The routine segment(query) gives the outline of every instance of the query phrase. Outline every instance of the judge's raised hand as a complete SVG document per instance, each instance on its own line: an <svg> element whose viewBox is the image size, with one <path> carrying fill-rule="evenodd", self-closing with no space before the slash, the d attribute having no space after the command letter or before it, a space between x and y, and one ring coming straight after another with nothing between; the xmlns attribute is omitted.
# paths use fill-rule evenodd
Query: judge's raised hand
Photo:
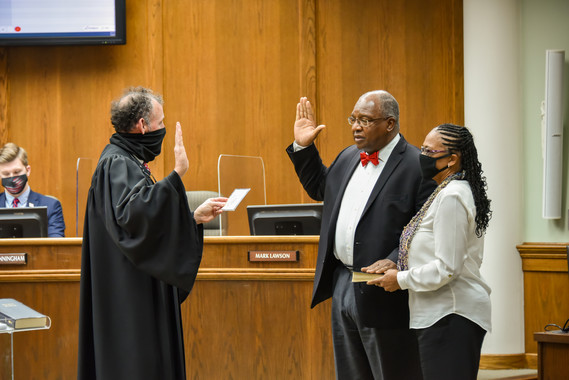
<svg viewBox="0 0 569 380"><path fill-rule="evenodd" d="M296 120L294 126L294 135L295 141L298 145L305 146L311 145L318 135L325 127L325 125L316 125L314 114L310 103L306 97L301 97L296 110Z"/></svg>
<svg viewBox="0 0 569 380"><path fill-rule="evenodd" d="M221 207L224 207L227 202L228 198L224 197L220 197L216 198L208 198L205 202L198 206L194 212L194 218L196 223L201 224L206 223L212 220L223 212Z"/></svg>
<svg viewBox="0 0 569 380"><path fill-rule="evenodd" d="M179 175L181 177L186 173L189 167L189 163L186 152L183 142L183 139L181 125L178 121L176 124L175 141L174 151L175 163L175 167L174 169Z"/></svg>

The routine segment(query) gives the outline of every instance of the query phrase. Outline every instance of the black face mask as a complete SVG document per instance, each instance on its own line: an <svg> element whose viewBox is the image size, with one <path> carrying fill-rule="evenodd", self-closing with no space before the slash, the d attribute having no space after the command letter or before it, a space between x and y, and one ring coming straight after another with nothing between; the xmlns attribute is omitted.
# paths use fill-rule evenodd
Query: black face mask
<svg viewBox="0 0 569 380"><path fill-rule="evenodd" d="M21 193L24 189L27 183L28 179L27 174L22 174L22 175L11 177L6 178L2 178L2 186L11 194L17 194Z"/></svg>
<svg viewBox="0 0 569 380"><path fill-rule="evenodd" d="M115 144L125 149L144 161L145 162L150 162L161 153L161 146L166 133L166 128L161 129L143 134L125 133L116 133L110 138L111 143Z"/></svg>
<svg viewBox="0 0 569 380"><path fill-rule="evenodd" d="M420 155L420 164L423 178L429 180L431 179L439 173L448 168L444 166L441 170L436 167L436 162L440 159L451 156L452 153L450 153L439 157L433 157L427 156L423 154Z"/></svg>

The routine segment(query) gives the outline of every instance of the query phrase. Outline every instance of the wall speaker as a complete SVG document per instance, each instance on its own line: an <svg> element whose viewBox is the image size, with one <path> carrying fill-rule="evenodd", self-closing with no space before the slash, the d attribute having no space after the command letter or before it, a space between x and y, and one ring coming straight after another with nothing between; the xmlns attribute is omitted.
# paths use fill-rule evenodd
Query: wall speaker
<svg viewBox="0 0 569 380"><path fill-rule="evenodd" d="M562 212L562 180L563 174L562 170L563 152L563 69L565 58L565 52L562 50L546 50L546 57L545 105L544 116L544 166L543 189L543 219L560 219Z"/></svg>

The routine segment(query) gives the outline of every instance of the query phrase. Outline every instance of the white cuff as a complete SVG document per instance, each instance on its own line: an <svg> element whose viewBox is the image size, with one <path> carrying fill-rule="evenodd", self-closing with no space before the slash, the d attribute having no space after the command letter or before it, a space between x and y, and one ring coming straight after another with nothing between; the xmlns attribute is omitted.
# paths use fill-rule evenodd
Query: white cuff
<svg viewBox="0 0 569 380"><path fill-rule="evenodd" d="M308 147L306 146L302 146L296 143L296 141L294 141L293 144L293 148L294 152L296 152L304 149Z"/></svg>
<svg viewBox="0 0 569 380"><path fill-rule="evenodd" d="M409 288L409 286L406 281L409 273L409 271L399 271L397 274L397 281L400 287L400 288L404 290Z"/></svg>

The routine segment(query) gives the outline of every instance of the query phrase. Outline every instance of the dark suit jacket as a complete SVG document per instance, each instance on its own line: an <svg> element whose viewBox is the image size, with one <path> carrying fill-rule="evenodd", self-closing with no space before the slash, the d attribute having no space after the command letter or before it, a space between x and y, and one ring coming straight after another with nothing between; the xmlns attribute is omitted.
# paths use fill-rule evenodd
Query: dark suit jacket
<svg viewBox="0 0 569 380"><path fill-rule="evenodd" d="M65 226L61 203L57 199L40 194L30 190L28 201L28 207L33 207L47 206L48 224L48 237L64 237ZM6 196L3 191L0 195L0 207L4 208L6 200Z"/></svg>
<svg viewBox="0 0 569 380"><path fill-rule="evenodd" d="M399 238L404 227L416 213L436 186L435 181L427 181L423 183L419 161L420 150L410 144L402 137L389 157L382 172L377 181L365 207L355 232L353 258L355 271L378 260L388 258L393 261L397 261ZM336 224L343 195L347 185L360 160L358 156L360 152L354 144L342 151L328 169L323 165L316 147L312 145L298 152L294 152L291 144L287 149L301 183L311 198L324 202L318 256L313 290L312 307L333 296L333 274L336 267L341 264L334 256L334 242L336 230ZM408 328L409 319L408 298L406 291L387 292L376 286L369 286L364 283L354 283L356 303L364 324L370 327L387 328Z"/></svg>

